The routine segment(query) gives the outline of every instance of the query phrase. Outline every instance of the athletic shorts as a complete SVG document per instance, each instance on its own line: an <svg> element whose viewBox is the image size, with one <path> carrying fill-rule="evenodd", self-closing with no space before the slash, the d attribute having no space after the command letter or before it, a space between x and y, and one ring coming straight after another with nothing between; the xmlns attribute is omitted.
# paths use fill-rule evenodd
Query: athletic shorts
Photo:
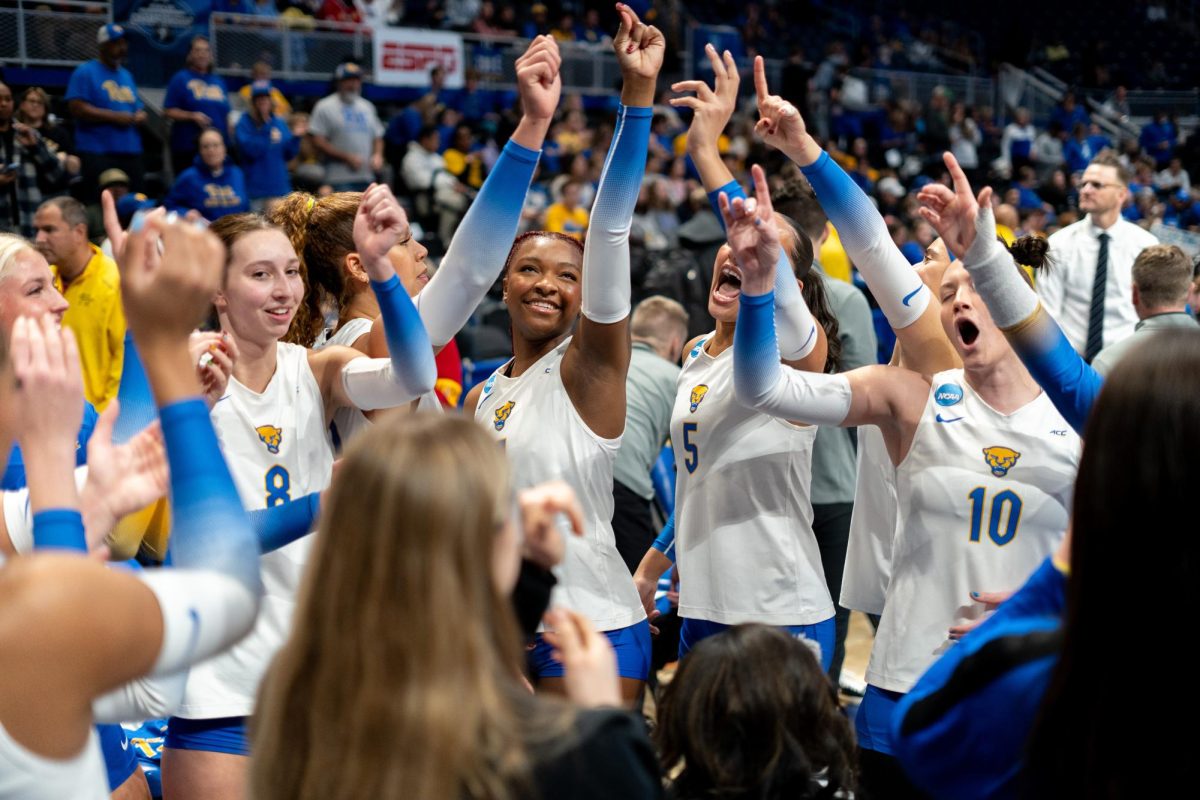
<svg viewBox="0 0 1200 800"><path fill-rule="evenodd" d="M246 734L246 717L235 717L204 719L192 719L173 717L168 722L165 744L166 749L202 751L248 756L249 750Z"/></svg>
<svg viewBox="0 0 1200 800"><path fill-rule="evenodd" d="M610 642L617 656L618 675L623 678L645 681L649 673L651 658L651 638L648 619L624 628L603 632ZM538 678L563 677L564 671L562 664L554 660L551 655L553 649L539 633L534 640L534 647L527 655L531 673Z"/></svg>
<svg viewBox="0 0 1200 800"><path fill-rule="evenodd" d="M119 787L136 771L138 764L136 756L123 728L117 724L97 724L96 728L105 764L110 792L114 791Z"/></svg>
<svg viewBox="0 0 1200 800"><path fill-rule="evenodd" d="M823 670L828 671L831 666L835 643L836 630L835 617L830 618L814 624L808 625L774 626L796 638L804 640L814 648ZM733 626L701 619L684 618L680 629L679 658L681 659L701 640L725 630Z"/></svg>
<svg viewBox="0 0 1200 800"><path fill-rule="evenodd" d="M855 716L855 723L857 742L861 749L873 751L894 757L894 752L891 731L897 705L904 694L886 690L869 684Z"/></svg>

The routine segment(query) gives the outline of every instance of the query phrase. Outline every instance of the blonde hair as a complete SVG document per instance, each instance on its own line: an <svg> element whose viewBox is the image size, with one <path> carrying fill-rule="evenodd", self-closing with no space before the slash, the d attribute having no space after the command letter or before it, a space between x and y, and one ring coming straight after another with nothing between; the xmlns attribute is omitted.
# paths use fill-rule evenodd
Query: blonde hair
<svg viewBox="0 0 1200 800"><path fill-rule="evenodd" d="M26 239L18 235L6 233L0 233L0 280L6 278L18 255L25 251L38 252L34 246Z"/></svg>
<svg viewBox="0 0 1200 800"><path fill-rule="evenodd" d="M519 684L520 636L509 599L497 588L493 576L493 544L511 509L509 469L498 445L472 421L450 416L405 415L387 419L351 446L330 491L298 601L293 632L263 682L253 723L252 795L259 800L335 800L342 798L498 799L520 797L529 777L529 731L555 732L564 726L531 719L553 705L531 697Z"/></svg>
<svg viewBox="0 0 1200 800"><path fill-rule="evenodd" d="M631 318L631 333L633 337L667 344L673 334L679 334L686 341L689 317L688 313L680 303L661 295L653 295L643 300L634 308Z"/></svg>
<svg viewBox="0 0 1200 800"><path fill-rule="evenodd" d="M1188 292L1191 286L1193 266L1190 258L1176 245L1157 244L1144 248L1137 256L1132 267L1132 278L1139 291L1142 304L1149 309L1180 307L1186 304Z"/></svg>

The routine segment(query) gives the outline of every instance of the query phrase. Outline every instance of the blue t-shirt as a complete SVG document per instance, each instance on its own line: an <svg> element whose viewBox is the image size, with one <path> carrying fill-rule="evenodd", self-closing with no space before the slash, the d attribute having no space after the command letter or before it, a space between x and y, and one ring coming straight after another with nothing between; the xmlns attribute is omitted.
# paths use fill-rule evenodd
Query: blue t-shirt
<svg viewBox="0 0 1200 800"><path fill-rule="evenodd" d="M26 478L25 467L19 446L14 445L4 472L0 489L7 491L24 488L26 484ZM87 445L94 430L99 415L95 408L89 403L85 402L82 423L77 436L76 459L76 465L81 466L86 463Z"/></svg>
<svg viewBox="0 0 1200 800"><path fill-rule="evenodd" d="M235 127L235 136L249 193L250 199L280 197L291 192L292 188L286 163L297 154L300 141L292 135L284 120L275 116L260 126L247 114L243 114Z"/></svg>
<svg viewBox="0 0 1200 800"><path fill-rule="evenodd" d="M66 100L80 99L98 108L129 113L143 109L132 74L122 66L112 70L97 60L91 60L77 67L70 78L66 94ZM79 121L76 125L76 150L82 153L114 153L129 154L142 152L142 141L136 126Z"/></svg>
<svg viewBox="0 0 1200 800"><path fill-rule="evenodd" d="M197 156L194 164L179 175L163 203L169 211L184 212L195 209L211 222L230 214L250 211L243 171L227 159L220 175L215 175Z"/></svg>
<svg viewBox="0 0 1200 800"><path fill-rule="evenodd" d="M185 68L173 76L168 84L164 100L164 109L177 108L192 112L201 111L211 119L213 127L220 131L228 144L227 123L230 107L227 90L223 80L219 75L197 73ZM201 130L199 126L192 122L172 121L170 147L174 150L194 150Z"/></svg>

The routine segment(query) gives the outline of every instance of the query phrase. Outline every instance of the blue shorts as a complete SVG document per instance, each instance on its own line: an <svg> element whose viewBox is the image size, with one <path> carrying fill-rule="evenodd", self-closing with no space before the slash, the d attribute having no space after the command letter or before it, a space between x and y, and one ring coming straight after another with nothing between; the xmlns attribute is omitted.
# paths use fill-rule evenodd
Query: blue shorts
<svg viewBox="0 0 1200 800"><path fill-rule="evenodd" d="M171 717L168 724L165 741L165 749L203 751L245 756L250 755L246 734L246 717L235 717L204 719L191 719L176 717Z"/></svg>
<svg viewBox="0 0 1200 800"><path fill-rule="evenodd" d="M618 675L623 678L645 681L648 677L651 661L651 638L648 619L624 628L603 632L610 642L617 656ZM534 647L527 655L531 673L537 678L563 677L564 671L562 664L554 660L551 655L553 649L539 633L534 640Z"/></svg>
<svg viewBox="0 0 1200 800"><path fill-rule="evenodd" d="M891 756L895 756L891 734L892 724L898 703L905 694L887 690L868 684L864 697L859 706L854 720L858 745L861 749L869 750Z"/></svg>
<svg viewBox="0 0 1200 800"><path fill-rule="evenodd" d="M835 619L831 617L818 623L807 625L775 626L797 638L805 639L816 644L819 649L817 654L823 670L828 671L831 667L836 632ZM699 619L683 618L680 631L679 658L682 659L699 641L728 629L730 625Z"/></svg>
<svg viewBox="0 0 1200 800"><path fill-rule="evenodd" d="M116 724L99 724L95 726L97 732L106 768L110 792L114 791L119 787L136 771L138 764L136 756L123 728Z"/></svg>

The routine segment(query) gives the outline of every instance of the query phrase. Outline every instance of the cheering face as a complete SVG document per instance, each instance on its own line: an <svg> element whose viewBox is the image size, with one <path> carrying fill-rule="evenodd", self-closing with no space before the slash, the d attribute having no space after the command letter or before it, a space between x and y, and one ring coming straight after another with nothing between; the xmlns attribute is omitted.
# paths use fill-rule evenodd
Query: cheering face
<svg viewBox="0 0 1200 800"><path fill-rule="evenodd" d="M996 362L1008 348L1005 338L992 319L986 305L976 291L971 277L959 260L946 268L939 291L941 300L941 319L945 333L962 359L965 368L979 367Z"/></svg>
<svg viewBox="0 0 1200 800"><path fill-rule="evenodd" d="M232 247L224 285L216 298L216 305L234 334L242 340L264 347L282 338L287 332L304 294L299 261L289 241L281 230L256 230L239 238Z"/></svg>
<svg viewBox="0 0 1200 800"><path fill-rule="evenodd" d="M504 299L510 314L514 333L530 341L542 341L564 335L571 330L580 312L581 296L582 255L576 246L556 238L534 236L522 242L510 265L504 280Z"/></svg>
<svg viewBox="0 0 1200 800"><path fill-rule="evenodd" d="M740 304L742 274L734 259L732 249L726 244L720 248L715 259L708 308L709 314L719 322L735 322ZM776 213L776 223L780 236L780 242L783 252L791 257L796 248L795 233L792 227L780 215Z"/></svg>
<svg viewBox="0 0 1200 800"><path fill-rule="evenodd" d="M0 330L6 338L10 335L14 323L20 315L36 319L45 314L51 314L60 322L69 304L55 286L50 269L45 258L36 251L24 250L16 256L0 283Z"/></svg>

